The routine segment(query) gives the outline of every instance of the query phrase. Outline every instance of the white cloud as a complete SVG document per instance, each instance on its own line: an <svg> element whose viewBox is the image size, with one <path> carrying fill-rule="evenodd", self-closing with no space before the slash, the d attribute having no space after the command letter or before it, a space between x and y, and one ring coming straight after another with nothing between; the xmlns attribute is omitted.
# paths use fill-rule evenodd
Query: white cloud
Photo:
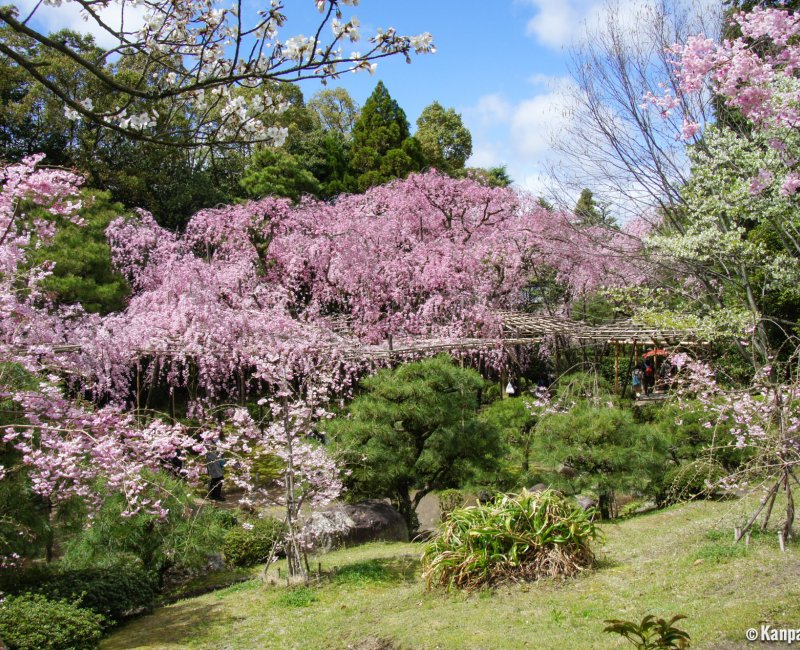
<svg viewBox="0 0 800 650"><path fill-rule="evenodd" d="M568 118L567 105L562 90L569 81L565 78L536 75L530 80L537 86L531 96L513 104L499 93L481 96L474 106L466 108L463 112L465 123L473 135L473 154L468 162L469 166L484 167L504 165L517 186L539 195L544 193L546 176L545 163L551 154L551 137Z"/></svg>
<svg viewBox="0 0 800 650"><path fill-rule="evenodd" d="M468 110L474 116L483 122L489 124L499 122L505 122L511 114L512 107L503 97L498 94L491 94L480 97L476 106Z"/></svg>
<svg viewBox="0 0 800 650"><path fill-rule="evenodd" d="M489 168L503 164L503 158L494 146L485 142L480 142L473 145L473 151L468 164L472 167L480 167Z"/></svg>
<svg viewBox="0 0 800 650"><path fill-rule="evenodd" d="M526 34L534 38L541 44L554 49L560 49L574 43L583 32L586 19L600 7L600 0L518 0L523 4L530 6L536 11L526 24Z"/></svg>
<svg viewBox="0 0 800 650"><path fill-rule="evenodd" d="M516 151L523 156L538 158L549 152L552 133L560 129L569 116L568 107L564 95L555 87L549 92L537 95L521 102L515 107L510 124L510 131L511 141Z"/></svg>
<svg viewBox="0 0 800 650"><path fill-rule="evenodd" d="M516 186L536 196L542 197L547 195L549 190L549 178L543 173L533 173L521 176L514 178Z"/></svg>
<svg viewBox="0 0 800 650"><path fill-rule="evenodd" d="M569 1L555 2L551 0L530 0L530 4L536 8L537 12L528 22L526 26L526 32L529 36L533 36L541 43L550 47L559 48L571 42L574 36L577 16Z"/></svg>
<svg viewBox="0 0 800 650"><path fill-rule="evenodd" d="M35 10L32 20L34 28L49 33L64 29L94 36L96 42L100 47L109 48L116 46L119 42L112 34L84 12L79 4L67 0L57 7L40 4L37 0L15 0L12 4L18 8L20 17L24 18ZM103 21L113 30L119 30L124 17L124 27L126 32L138 29L143 23L145 11L144 6L134 7L129 3L110 2L106 8L94 8Z"/></svg>

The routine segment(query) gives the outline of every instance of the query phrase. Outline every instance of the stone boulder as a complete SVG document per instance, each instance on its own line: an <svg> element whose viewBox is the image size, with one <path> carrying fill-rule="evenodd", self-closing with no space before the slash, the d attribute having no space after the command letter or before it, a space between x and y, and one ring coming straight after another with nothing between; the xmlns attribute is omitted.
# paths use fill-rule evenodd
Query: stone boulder
<svg viewBox="0 0 800 650"><path fill-rule="evenodd" d="M313 512L304 524L303 535L311 544L314 549L326 551L343 546L350 546L375 541L409 541L409 534L405 521L393 507L384 501L369 500L355 504L337 504L323 511Z"/></svg>

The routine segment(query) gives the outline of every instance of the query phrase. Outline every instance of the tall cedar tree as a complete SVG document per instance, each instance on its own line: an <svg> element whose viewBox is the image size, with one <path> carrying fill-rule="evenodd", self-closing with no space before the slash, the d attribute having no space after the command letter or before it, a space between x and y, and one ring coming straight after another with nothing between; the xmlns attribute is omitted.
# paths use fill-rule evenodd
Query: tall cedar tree
<svg viewBox="0 0 800 650"><path fill-rule="evenodd" d="M413 171L420 171L426 164L419 142L410 135L409 124L404 111L391 96L383 83L379 82L366 102L353 128L353 150L351 164L353 170L357 176L359 190L364 191L370 187L384 183L394 178L403 178Z"/></svg>

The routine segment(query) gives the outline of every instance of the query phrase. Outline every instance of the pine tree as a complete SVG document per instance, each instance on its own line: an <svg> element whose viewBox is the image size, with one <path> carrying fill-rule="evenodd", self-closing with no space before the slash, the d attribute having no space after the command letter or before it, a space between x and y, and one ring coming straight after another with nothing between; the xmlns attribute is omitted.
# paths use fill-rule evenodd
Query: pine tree
<svg viewBox="0 0 800 650"><path fill-rule="evenodd" d="M587 226L615 226L615 219L607 213L607 206L597 203L591 190L584 188L581 192L580 196L575 206L574 211L580 225Z"/></svg>
<svg viewBox="0 0 800 650"><path fill-rule="evenodd" d="M362 382L363 392L349 405L348 414L327 423L327 431L332 445L350 473L345 481L353 498L390 497L395 503L411 529L415 528L415 509L424 495L433 490L459 487L484 471L494 470L503 451L500 432L493 424L478 418L478 394L484 382L476 371L457 367L446 354L434 358L382 371Z"/></svg>

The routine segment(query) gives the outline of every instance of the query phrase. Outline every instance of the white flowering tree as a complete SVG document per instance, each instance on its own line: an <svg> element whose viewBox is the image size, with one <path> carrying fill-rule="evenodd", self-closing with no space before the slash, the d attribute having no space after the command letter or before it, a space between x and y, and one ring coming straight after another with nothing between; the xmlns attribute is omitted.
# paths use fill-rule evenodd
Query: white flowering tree
<svg viewBox="0 0 800 650"><path fill-rule="evenodd" d="M402 36L393 28L377 29L362 52L353 49L362 41L359 19L343 10L344 5L357 5L359 0L313 0L320 16L309 36L283 33L288 20L282 1L263 2L263 9L248 8L239 0L227 3L213 0L44 0L35 4L18 0L13 4L0 7L0 26L5 28L6 37L0 37L0 54L11 60L35 80L63 101L67 118L83 120L144 141L185 146L207 146L226 143L283 142L287 131L271 124L270 116L282 109L282 102L270 90L279 82L337 78L343 72L374 71L377 61L386 57L434 52L431 34ZM73 46L68 40L39 31L43 12L62 11L67 4L76 5L93 33L104 34L98 42L110 43L89 54ZM68 85L39 62L34 50L66 57L84 71L91 85L99 87L113 99L100 105L80 92L83 86Z"/></svg>

